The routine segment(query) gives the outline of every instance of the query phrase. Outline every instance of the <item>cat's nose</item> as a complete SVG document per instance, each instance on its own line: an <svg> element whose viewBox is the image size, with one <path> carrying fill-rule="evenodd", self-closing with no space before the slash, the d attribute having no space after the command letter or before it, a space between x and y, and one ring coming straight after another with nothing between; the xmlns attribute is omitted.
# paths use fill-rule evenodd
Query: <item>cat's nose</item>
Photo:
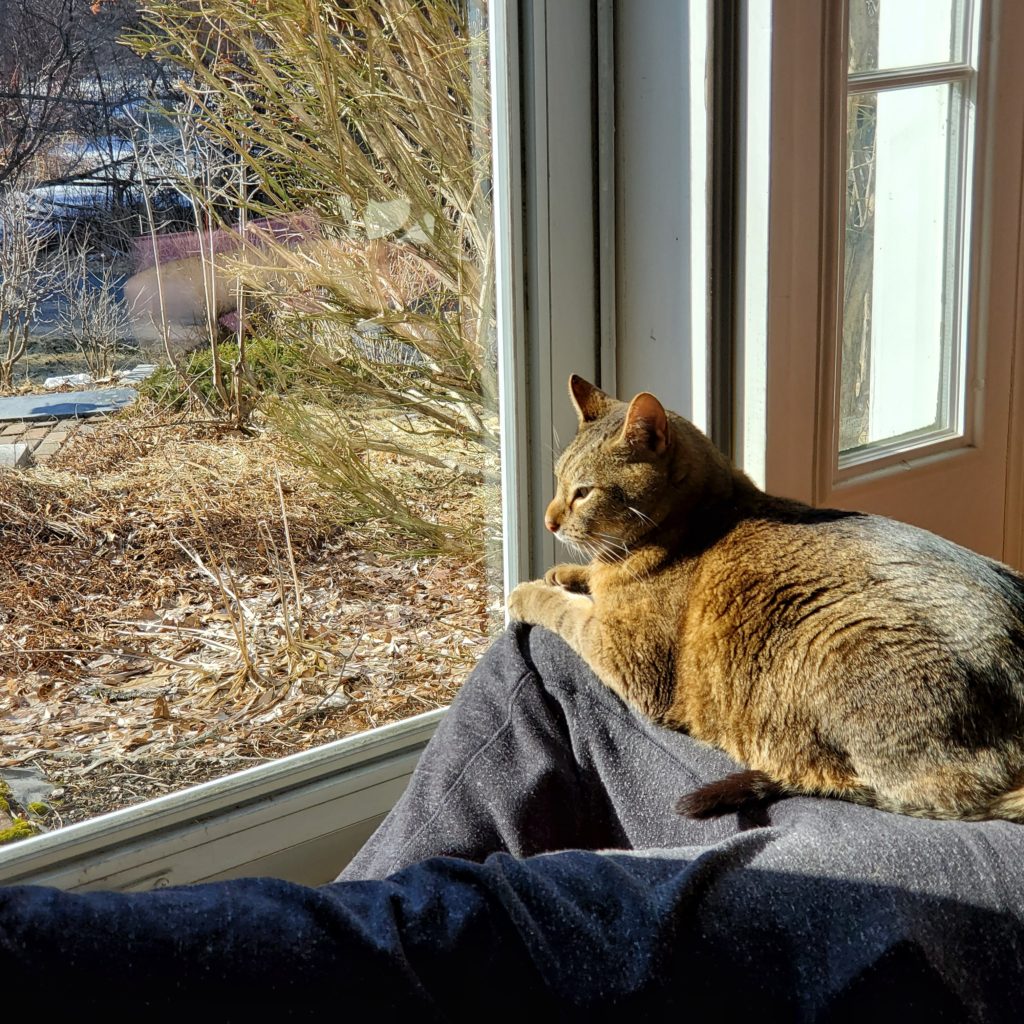
<svg viewBox="0 0 1024 1024"><path fill-rule="evenodd" d="M553 533L557 533L560 527L559 521L549 513L545 517L545 524L548 530Z"/></svg>

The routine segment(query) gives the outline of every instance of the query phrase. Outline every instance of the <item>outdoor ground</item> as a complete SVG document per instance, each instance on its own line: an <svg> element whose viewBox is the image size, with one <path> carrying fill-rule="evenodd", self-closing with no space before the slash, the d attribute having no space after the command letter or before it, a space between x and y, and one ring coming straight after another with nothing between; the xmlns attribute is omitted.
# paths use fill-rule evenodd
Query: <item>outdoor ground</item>
<svg viewBox="0 0 1024 1024"><path fill-rule="evenodd" d="M339 521L337 503L309 472L291 464L271 429L246 437L214 426L184 422L143 400L89 432L75 432L43 466L0 474L0 768L33 767L57 787L42 822L53 828L449 703L501 620L498 593L481 559L384 554L394 542L384 521L359 534ZM481 519L482 495L439 475L423 494L431 513L458 523ZM375 471L395 475L404 472L389 455L375 456Z"/></svg>

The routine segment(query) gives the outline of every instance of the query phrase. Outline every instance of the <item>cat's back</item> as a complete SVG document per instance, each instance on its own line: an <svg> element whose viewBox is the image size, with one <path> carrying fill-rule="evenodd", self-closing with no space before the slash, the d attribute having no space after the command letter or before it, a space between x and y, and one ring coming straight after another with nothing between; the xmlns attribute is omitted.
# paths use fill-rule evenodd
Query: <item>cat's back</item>
<svg viewBox="0 0 1024 1024"><path fill-rule="evenodd" d="M694 583L695 610L733 618L747 635L766 630L845 630L850 640L862 640L865 634L931 638L944 648L991 657L993 644L1024 664L1024 577L1008 567L919 528L880 516L822 509L772 499L741 520L704 554Z"/></svg>
<svg viewBox="0 0 1024 1024"><path fill-rule="evenodd" d="M678 699L667 717L767 775L803 791L833 793L859 787L879 806L938 817L1014 817L1024 813L1024 806L994 806L992 796L1015 790L1024 774L1024 577L1011 569L918 528L880 517L768 503L755 514L742 516L699 557L681 634Z"/></svg>

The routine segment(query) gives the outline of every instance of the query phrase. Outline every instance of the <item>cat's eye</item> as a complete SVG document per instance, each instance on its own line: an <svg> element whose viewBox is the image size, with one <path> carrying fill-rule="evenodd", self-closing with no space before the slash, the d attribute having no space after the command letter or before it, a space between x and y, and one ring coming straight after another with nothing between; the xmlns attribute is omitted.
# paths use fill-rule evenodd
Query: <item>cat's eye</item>
<svg viewBox="0 0 1024 1024"><path fill-rule="evenodd" d="M577 501L587 497L591 490L591 487L577 487L572 495L571 504L573 504Z"/></svg>

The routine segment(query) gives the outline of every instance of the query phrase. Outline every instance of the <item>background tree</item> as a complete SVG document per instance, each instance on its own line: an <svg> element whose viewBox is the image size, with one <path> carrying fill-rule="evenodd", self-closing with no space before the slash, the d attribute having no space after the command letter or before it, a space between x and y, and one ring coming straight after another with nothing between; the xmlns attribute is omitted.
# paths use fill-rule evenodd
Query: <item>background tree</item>
<svg viewBox="0 0 1024 1024"><path fill-rule="evenodd" d="M168 67L144 59L120 42L120 36L138 25L142 14L135 0L108 0L102 3L79 0L0 0L0 175L0 189L26 175L40 187L87 183L107 190L105 218L91 218L90 229L94 242L102 241L98 228L110 228L111 215L126 208L137 187L137 168L126 137L129 113L143 104L167 97L172 91ZM96 204L95 187L79 211L73 207L62 211L68 221L89 219L90 207Z"/></svg>
<svg viewBox="0 0 1024 1024"><path fill-rule="evenodd" d="M72 122L73 94L83 55L83 44L77 33L77 22L89 12L79 0L0 0L0 108L0 186L26 170L37 154L69 128Z"/></svg>
<svg viewBox="0 0 1024 1024"><path fill-rule="evenodd" d="M15 366L27 350L31 331L42 302L58 288L65 261L65 246L51 235L34 217L30 192L23 189L8 188L0 193L0 323L0 391L12 386Z"/></svg>

